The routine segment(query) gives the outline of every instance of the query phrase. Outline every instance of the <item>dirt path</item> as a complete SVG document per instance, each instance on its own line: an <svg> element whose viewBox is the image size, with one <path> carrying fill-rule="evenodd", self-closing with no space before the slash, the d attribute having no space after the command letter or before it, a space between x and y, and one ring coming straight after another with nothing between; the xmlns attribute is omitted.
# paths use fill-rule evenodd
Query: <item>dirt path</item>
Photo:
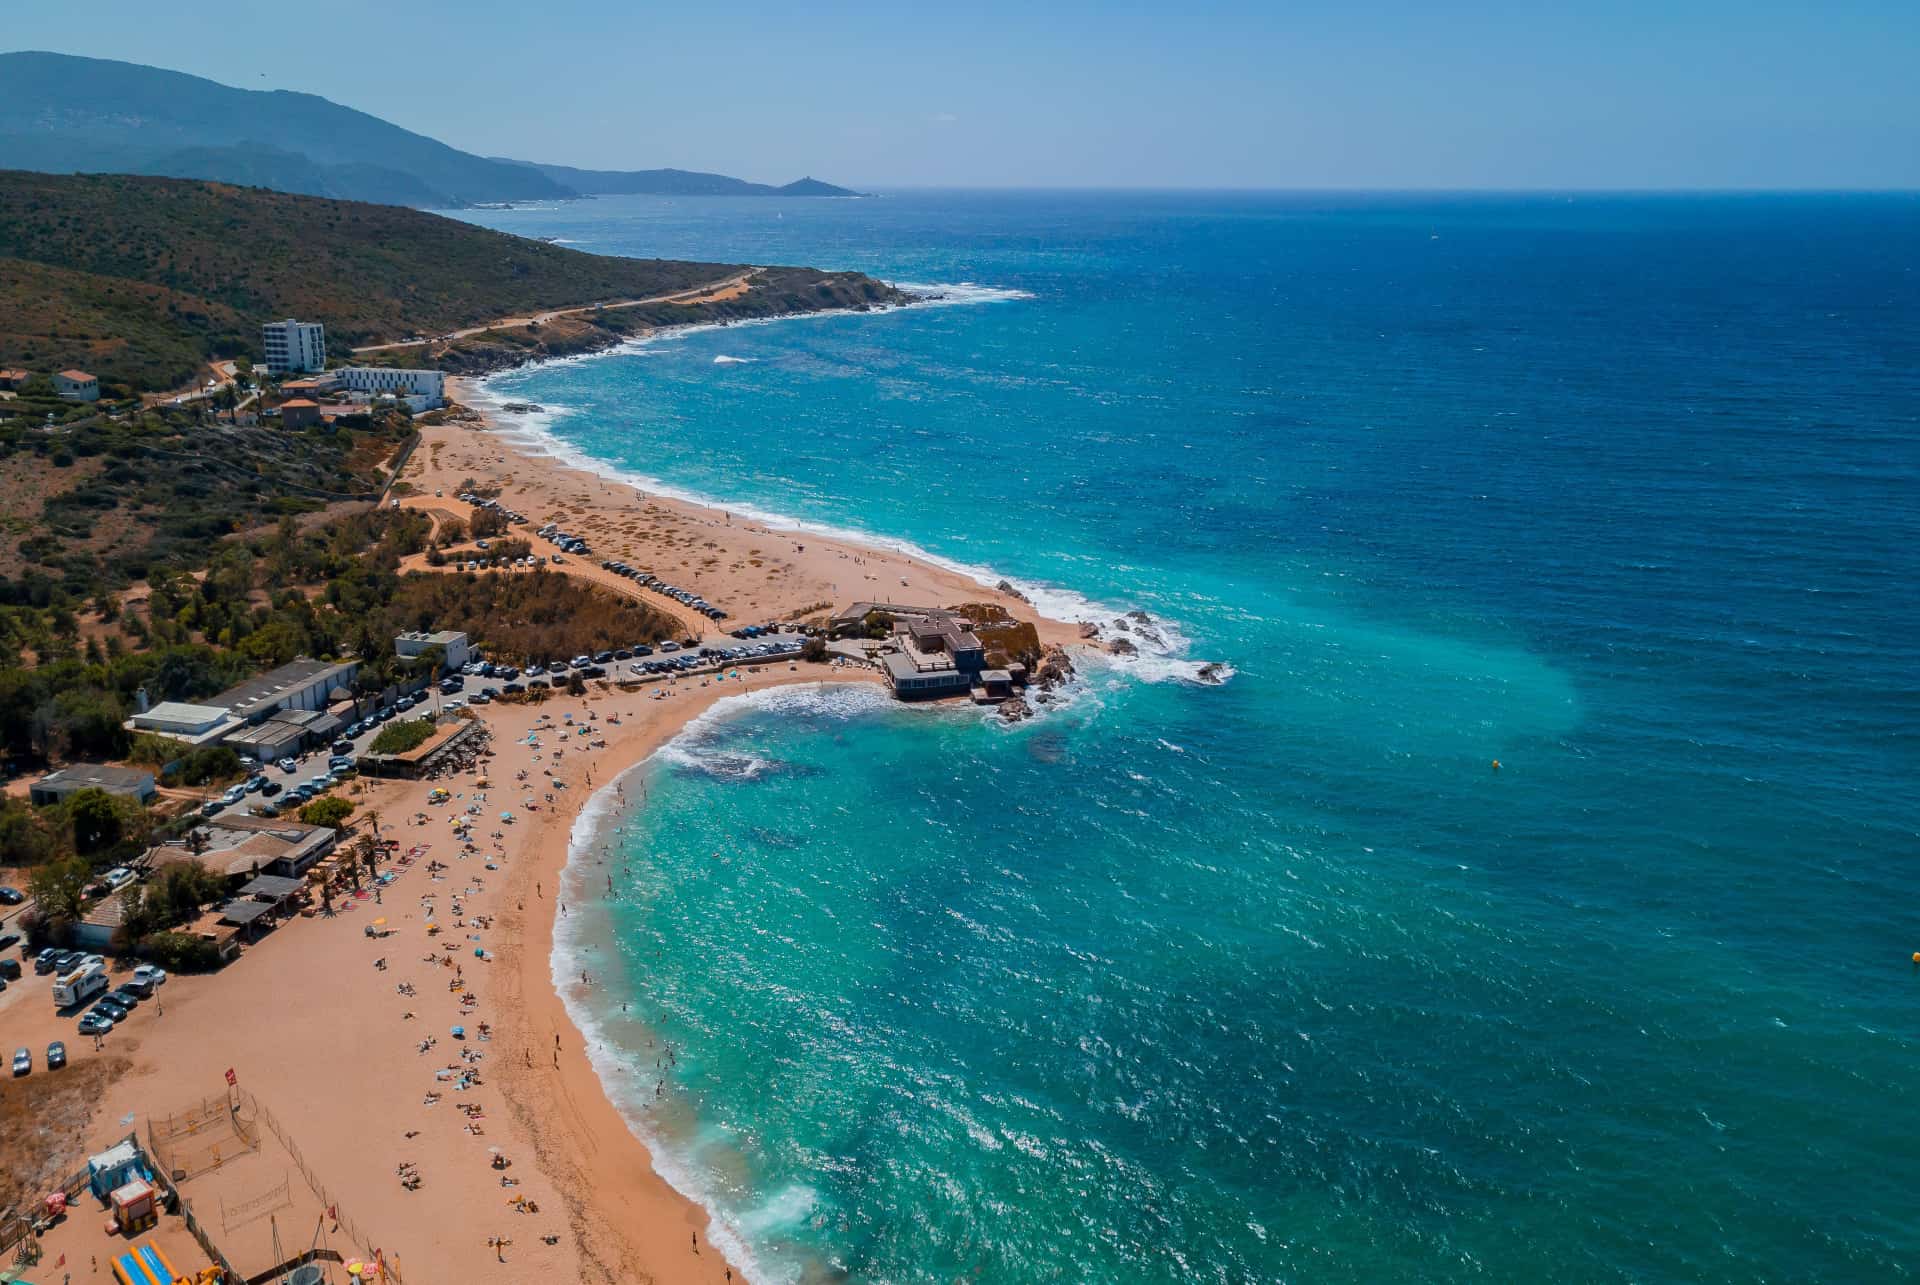
<svg viewBox="0 0 1920 1285"><path fill-rule="evenodd" d="M680 291L643 298L599 302L551 310L528 316L504 318L430 337L356 347L352 351L356 354L427 345L466 337L495 329L545 323L560 317L608 309L627 308L646 304L667 302L687 304L730 300L745 293L749 281L760 269L752 268L711 283Z"/></svg>

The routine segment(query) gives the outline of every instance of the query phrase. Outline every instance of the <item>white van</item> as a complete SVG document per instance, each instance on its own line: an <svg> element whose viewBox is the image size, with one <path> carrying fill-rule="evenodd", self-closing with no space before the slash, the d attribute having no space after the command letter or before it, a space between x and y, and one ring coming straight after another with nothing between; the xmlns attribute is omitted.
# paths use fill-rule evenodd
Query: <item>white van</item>
<svg viewBox="0 0 1920 1285"><path fill-rule="evenodd" d="M108 989L109 983L103 964L89 963L58 979L53 986L53 998L57 1008L65 1009L85 1004Z"/></svg>

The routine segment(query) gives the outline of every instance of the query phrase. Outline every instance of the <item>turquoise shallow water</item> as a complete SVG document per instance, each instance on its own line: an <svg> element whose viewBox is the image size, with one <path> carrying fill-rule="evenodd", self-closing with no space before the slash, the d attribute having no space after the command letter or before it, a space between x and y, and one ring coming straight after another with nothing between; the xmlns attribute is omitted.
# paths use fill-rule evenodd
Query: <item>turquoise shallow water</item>
<svg viewBox="0 0 1920 1285"><path fill-rule="evenodd" d="M1914 925L1920 537L1920 204L1910 198L1459 199L918 193L870 202L602 202L474 216L596 250L861 267L901 281L979 283L963 305L715 330L496 379L492 391L548 407L524 427L560 449L737 506L879 535L1043 589L1059 611L1148 610L1166 634L1146 663L1093 668L1071 708L1010 732L962 711L899 710L862 693L793 693L707 721L639 771L581 835L581 892L617 888L570 922L569 952L620 983L592 997L609 1082L771 1280L1903 1279L1917 1254ZM1224 688L1182 681L1202 659L1234 666Z"/></svg>

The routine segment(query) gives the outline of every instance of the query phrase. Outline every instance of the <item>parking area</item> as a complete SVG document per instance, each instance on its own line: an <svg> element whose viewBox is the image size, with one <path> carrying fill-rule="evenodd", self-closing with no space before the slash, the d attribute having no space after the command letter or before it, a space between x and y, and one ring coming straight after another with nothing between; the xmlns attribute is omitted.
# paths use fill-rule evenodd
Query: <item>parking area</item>
<svg viewBox="0 0 1920 1285"><path fill-rule="evenodd" d="M532 662L524 667L486 662L470 663L466 672L442 686L442 695L481 706L502 695L513 696L537 689L565 689L572 678L633 683L722 668L730 664L757 663L799 656L808 634L797 626L773 625L743 626L730 635L706 642L665 640L652 644L641 643L567 658Z"/></svg>
<svg viewBox="0 0 1920 1285"><path fill-rule="evenodd" d="M385 704L347 727L333 741L261 766L247 778L201 810L204 815L287 815L298 811L299 807L337 787L389 722L410 717L432 717L466 702L457 686L446 693L431 685L423 692Z"/></svg>

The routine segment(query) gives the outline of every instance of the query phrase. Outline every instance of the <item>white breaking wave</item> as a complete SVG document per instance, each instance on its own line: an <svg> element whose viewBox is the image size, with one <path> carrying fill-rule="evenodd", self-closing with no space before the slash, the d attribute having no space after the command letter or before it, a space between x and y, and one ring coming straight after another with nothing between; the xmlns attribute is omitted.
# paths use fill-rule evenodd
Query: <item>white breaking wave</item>
<svg viewBox="0 0 1920 1285"><path fill-rule="evenodd" d="M939 554L905 539L785 514L747 502L713 496L588 454L552 431L575 408L543 406L542 412L527 414L506 411L501 403L514 400L488 387L497 376L476 381L474 400L484 403L491 418L520 444L576 468L648 493L737 514L774 530L791 531L883 549L962 575L990 589L1005 580L1047 617L1068 622L1094 622L1111 636L1111 623L1130 609L1104 604L1070 588L999 573L992 568ZM1176 622L1156 617L1150 624L1155 636L1132 635L1138 653L1128 658L1089 652L1097 666L1147 682L1179 681L1211 686L1228 681L1236 672L1231 665L1216 664L1212 680L1199 677L1207 662L1190 658L1190 642ZM615 354L642 355L655 344L730 325L763 325L856 314L849 312L821 312L726 323L703 323L669 328L630 340L612 349L545 361L504 374L521 374L540 366L598 360ZM896 284L903 290L946 293L893 309L982 304L1034 298L1030 292L965 282L945 285ZM720 355L715 363L751 360Z"/></svg>
<svg viewBox="0 0 1920 1285"><path fill-rule="evenodd" d="M759 359L748 357L741 357L724 354L714 356L712 360L715 365L738 364L753 364Z"/></svg>
<svg viewBox="0 0 1920 1285"><path fill-rule="evenodd" d="M594 952L589 941L597 915L589 911L556 920L550 962L550 978L576 1028L582 1033L594 1072L633 1133L647 1146L656 1173L710 1214L703 1235L754 1285L767 1285L779 1278L755 1258L748 1240L728 1218L736 1218L751 1231L764 1231L785 1222L805 1201L807 1193L792 1189L776 1194L756 1208L731 1214L722 1209L721 1194L705 1181L699 1168L652 1128L642 1104L651 1101L650 1075L612 1029L619 1019L613 1012L598 1013L573 983L583 971L602 971L608 966L603 952ZM588 857L605 839L614 812L627 799L620 788L627 779L662 762L701 762L701 743L712 744L714 732L725 720L751 709L822 714L844 718L893 705L883 690L871 683L825 682L793 685L724 697L699 714L654 752L615 776L590 796L571 826L567 863L560 878L567 899L586 909L596 905L603 892Z"/></svg>
<svg viewBox="0 0 1920 1285"><path fill-rule="evenodd" d="M1015 288L989 286L971 282L940 284L920 284L901 281L890 283L898 289L923 296L916 302L905 307L954 306L1026 300L1038 297L1031 292Z"/></svg>

